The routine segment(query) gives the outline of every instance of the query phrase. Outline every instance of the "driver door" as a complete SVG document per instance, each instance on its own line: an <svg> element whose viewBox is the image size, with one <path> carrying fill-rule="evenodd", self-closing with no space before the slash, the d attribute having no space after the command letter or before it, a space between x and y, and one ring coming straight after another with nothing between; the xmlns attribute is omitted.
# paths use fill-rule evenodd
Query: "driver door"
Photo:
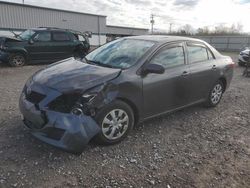
<svg viewBox="0 0 250 188"><path fill-rule="evenodd" d="M143 79L143 86L144 106L144 110L145 118L160 114L169 111L176 109L187 104L188 102L188 94L189 90L188 86L189 80L189 68L186 61L183 44L179 43L177 44L169 45L160 49L152 58L149 63L162 65L165 69L165 72L162 74L150 74L146 75Z"/></svg>
<svg viewBox="0 0 250 188"><path fill-rule="evenodd" d="M51 32L47 31L43 31L37 33L33 36L31 42L30 40L27 49L28 47L29 56L31 61L42 62L50 60L52 57L53 59L53 52L51 44Z"/></svg>

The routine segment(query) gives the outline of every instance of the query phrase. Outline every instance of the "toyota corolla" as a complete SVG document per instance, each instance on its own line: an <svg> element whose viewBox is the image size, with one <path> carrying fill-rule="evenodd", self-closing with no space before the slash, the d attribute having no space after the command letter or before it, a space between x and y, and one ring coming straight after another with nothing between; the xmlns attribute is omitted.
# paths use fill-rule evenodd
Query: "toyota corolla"
<svg viewBox="0 0 250 188"><path fill-rule="evenodd" d="M84 59L77 59L71 58L55 63L36 73L27 81L21 95L19 104L24 123L35 137L45 142L68 151L79 153L83 151L84 147L92 138L100 144L115 144L124 139L136 124L150 118L178 110L199 103L203 103L210 107L215 107L220 101L225 91L229 86L233 75L234 63L230 57L223 56L206 42L191 38L168 36L138 36L122 38L106 44L91 52Z"/></svg>

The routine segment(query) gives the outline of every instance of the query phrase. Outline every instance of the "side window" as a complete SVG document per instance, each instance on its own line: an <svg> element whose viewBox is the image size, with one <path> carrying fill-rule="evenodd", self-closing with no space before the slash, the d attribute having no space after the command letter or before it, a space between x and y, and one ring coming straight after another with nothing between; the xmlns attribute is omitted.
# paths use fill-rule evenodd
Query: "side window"
<svg viewBox="0 0 250 188"><path fill-rule="evenodd" d="M70 38L68 34L64 32L53 32L53 40L56 41L70 41Z"/></svg>
<svg viewBox="0 0 250 188"><path fill-rule="evenodd" d="M165 69L173 67L180 65L184 65L185 63L185 59L184 54L183 47L179 46L175 47L173 47L165 49L161 51L156 55L153 58L150 63L153 63L162 65Z"/></svg>
<svg viewBox="0 0 250 188"><path fill-rule="evenodd" d="M40 32L36 34L33 39L35 41L43 42L47 42L51 41L51 33L49 32Z"/></svg>
<svg viewBox="0 0 250 188"><path fill-rule="evenodd" d="M202 46L196 45L188 45L187 48L189 60L190 63L194 63L198 62L207 61L208 59L208 55L207 48Z"/></svg>
<svg viewBox="0 0 250 188"><path fill-rule="evenodd" d="M82 35L78 35L78 37L79 41L84 42L85 40L85 39Z"/></svg>

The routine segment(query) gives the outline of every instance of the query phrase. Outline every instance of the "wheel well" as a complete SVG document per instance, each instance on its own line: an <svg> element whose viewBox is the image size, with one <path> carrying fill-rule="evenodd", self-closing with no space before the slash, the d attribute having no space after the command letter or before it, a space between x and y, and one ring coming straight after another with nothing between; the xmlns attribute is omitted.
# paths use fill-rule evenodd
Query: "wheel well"
<svg viewBox="0 0 250 188"><path fill-rule="evenodd" d="M124 102L130 106L133 111L134 115L135 125L139 122L139 113L138 109L134 103L127 99L123 98L117 98L117 100L119 100L123 102Z"/></svg>
<svg viewBox="0 0 250 188"><path fill-rule="evenodd" d="M27 58L27 53L23 51L17 51L19 50L10 52L12 54L22 54L26 60Z"/></svg>
<svg viewBox="0 0 250 188"><path fill-rule="evenodd" d="M75 46L74 51L77 51L79 49L80 45L81 44L79 44Z"/></svg>
<svg viewBox="0 0 250 188"><path fill-rule="evenodd" d="M79 45L76 45L74 51L76 51L82 48L83 48L85 47L81 44L77 44Z"/></svg>
<svg viewBox="0 0 250 188"><path fill-rule="evenodd" d="M227 86L227 82L225 78L223 77L222 76L219 80L223 83L223 92L225 92Z"/></svg>

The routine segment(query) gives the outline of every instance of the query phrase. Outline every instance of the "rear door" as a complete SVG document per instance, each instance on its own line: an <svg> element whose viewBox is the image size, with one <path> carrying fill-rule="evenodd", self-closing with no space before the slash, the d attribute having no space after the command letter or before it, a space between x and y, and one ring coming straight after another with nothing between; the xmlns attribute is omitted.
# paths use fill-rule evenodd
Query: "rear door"
<svg viewBox="0 0 250 188"><path fill-rule="evenodd" d="M163 113L177 108L183 106L187 104L187 98L189 90L189 68L185 61L185 55L183 45L182 43L176 43L178 44L169 45L159 50L152 58L149 63L158 64L162 65L165 69L165 72L162 74L150 74L146 75L143 79L143 85L144 107L144 113L146 117L148 117Z"/></svg>
<svg viewBox="0 0 250 188"><path fill-rule="evenodd" d="M68 32L62 31L53 31L52 34L52 39L53 43L52 45L54 49L53 49L55 56L56 59L61 60L59 59L64 59L72 56L73 55L74 47L74 43L70 36Z"/></svg>
<svg viewBox="0 0 250 188"><path fill-rule="evenodd" d="M191 75L190 77L192 85L190 86L190 90L189 103L190 103L204 99L207 97L210 90L217 79L218 81L219 70L217 66L217 63L211 51L207 46L202 43L196 42L187 42L186 45L187 53L188 57L188 61L190 69Z"/></svg>

